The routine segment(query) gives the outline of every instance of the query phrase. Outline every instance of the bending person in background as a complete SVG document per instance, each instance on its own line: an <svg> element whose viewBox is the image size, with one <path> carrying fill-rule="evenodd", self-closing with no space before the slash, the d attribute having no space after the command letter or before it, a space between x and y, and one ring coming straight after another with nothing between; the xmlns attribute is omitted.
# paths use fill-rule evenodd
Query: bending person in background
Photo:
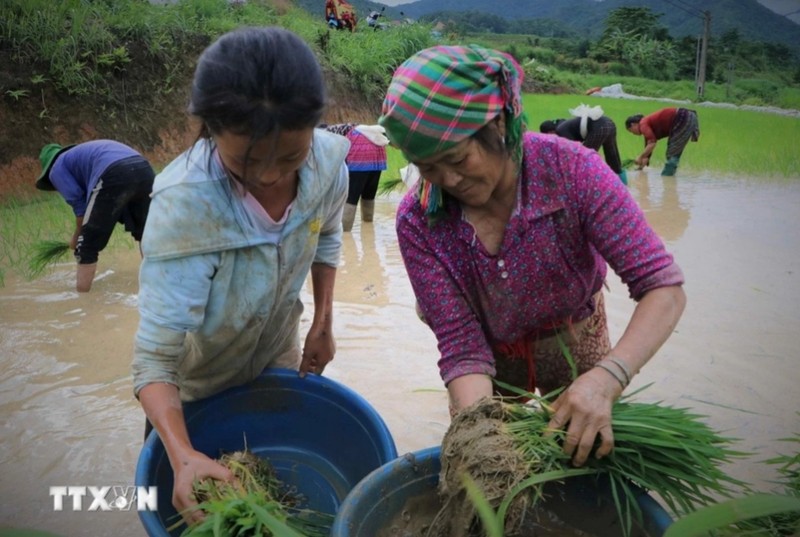
<svg viewBox="0 0 800 537"><path fill-rule="evenodd" d="M699 123L696 111L683 108L665 108L646 116L640 114L628 117L625 123L626 129L634 135L642 135L645 139L645 149L635 160L639 170L647 166L659 139L668 138L666 153L666 163L661 173L664 176L672 176L676 173L682 153L689 141L698 142L700 134Z"/></svg>
<svg viewBox="0 0 800 537"><path fill-rule="evenodd" d="M360 125L350 123L346 124L326 125L320 127L345 137L351 142L346 161L349 175L349 184L347 201L343 211L342 225L345 232L351 232L353 225L360 200L362 222L373 222L375 201L383 169L387 170L387 154L386 147L390 141L385 136L383 127L376 125Z"/></svg>
<svg viewBox="0 0 800 537"><path fill-rule="evenodd" d="M197 142L162 171L155 180L152 208L143 243L144 258L140 273L139 320L132 365L135 394L164 444L174 475L173 503L189 522L202 517L202 513L186 510L197 504L191 493L193 481L205 478L231 479L231 472L193 447L186 428L181 402L206 398L231 387L248 383L269 367L299 368L300 375L321 374L336 352L332 331L333 287L342 244L341 214L347 193L346 140L316 128L326 104L323 73L312 51L299 37L284 29L270 27L241 29L223 35L202 53L194 75L188 111L202 123ZM315 310L302 348L299 327L303 306L300 295L310 272Z"/></svg>
<svg viewBox="0 0 800 537"><path fill-rule="evenodd" d="M373 28L374 31L380 29L381 25L379 25L378 20L383 14L384 9L385 11L385 5L380 11L372 10L367 17L367 22L369 27Z"/></svg>
<svg viewBox="0 0 800 537"><path fill-rule="evenodd" d="M36 182L37 189L48 191L58 191L71 207L76 218L76 225L70 244L77 261L76 290L80 292L90 292L96 272L99 254L107 245L117 223L121 223L138 244L141 240L150 206L150 195L155 174L149 162L138 152L125 144L111 140L96 140L74 145L62 146L54 143L48 144L42 148L39 156L42 167L42 171Z"/></svg>
<svg viewBox="0 0 800 537"><path fill-rule="evenodd" d="M590 107L583 105L569 111L576 117L569 119L562 119L548 120L541 123L539 132L547 134L555 134L566 139L582 143L586 147L598 151L602 148L605 160L609 167L619 176L623 183L627 185L627 173L622 167L617 141L617 130L614 121L610 118L604 115L601 106Z"/></svg>
<svg viewBox="0 0 800 537"><path fill-rule="evenodd" d="M567 430L564 448L577 466L583 464L598 441L596 455L601 458L612 450L611 407L630 381L670 336L684 309L683 274L625 186L594 151L557 137L526 132L521 100L522 69L509 55L473 45L468 47L439 46L423 50L405 61L396 71L386 94L380 120L389 138L420 171L419 189L407 192L398 209L396 225L401 253L422 316L438 339L440 373L448 391L453 415L494 394L493 378L530 391L538 389L544 394L565 387L553 404L552 428ZM623 279L637 305L624 333L615 345L611 345L602 294L608 265ZM567 344L580 374L574 381L558 340Z"/></svg>

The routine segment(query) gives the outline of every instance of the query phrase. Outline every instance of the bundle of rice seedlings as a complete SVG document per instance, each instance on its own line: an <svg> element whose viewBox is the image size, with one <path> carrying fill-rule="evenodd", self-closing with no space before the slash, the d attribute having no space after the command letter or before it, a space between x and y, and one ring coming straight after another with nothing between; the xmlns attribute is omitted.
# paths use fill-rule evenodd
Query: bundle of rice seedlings
<svg viewBox="0 0 800 537"><path fill-rule="evenodd" d="M797 537L800 533L800 498L788 495L756 493L742 497L728 500L702 508L672 523L665 532L664 537ZM794 522L789 518L794 516Z"/></svg>
<svg viewBox="0 0 800 537"><path fill-rule="evenodd" d="M793 443L796 451L792 454L779 455L764 462L776 467L779 475L777 482L783 490L773 495L753 495L739 499L739 508L728 514L728 517L740 517L719 531L719 535L728 537L741 536L780 537L800 535L800 433L796 433L794 436L780 439L779 441ZM754 511L759 507L773 510L769 516L751 516L748 520L743 520L749 511Z"/></svg>
<svg viewBox="0 0 800 537"><path fill-rule="evenodd" d="M573 468L562 448L565 431L548 429L551 414L547 400L531 394L524 394L529 398L539 400L541 409L521 403L504 403L505 413L504 421L508 431L516 440L516 446L530 466L532 477L516 486L501 504L498 514L502 520L514 496L525 490L532 490L534 502L542 497L544 484L549 481L558 481L574 475L589 475L606 476L609 481L614 502L625 536L630 534L634 518L640 522L641 514L632 484L660 497L675 514L680 515L717 501L719 497L731 497L735 491L748 489L746 484L726 474L720 467L749 454L731 449L735 439L721 436L702 421L703 417L684 408L677 408L659 403L646 403L630 401L637 391L617 401L612 408L612 424L615 441L613 453L601 459L591 457L583 468Z"/></svg>
<svg viewBox="0 0 800 537"><path fill-rule="evenodd" d="M780 476L778 480L788 494L796 497L800 497L800 433L796 433L794 436L781 439L779 440L784 442L793 443L796 451L790 455L780 455L766 461L766 464L775 465Z"/></svg>
<svg viewBox="0 0 800 537"><path fill-rule="evenodd" d="M180 537L261 536L286 537L328 537L333 523L334 515L301 508L303 497L286 489L269 463L246 450L223 455L218 462L231 470L235 478L231 483L209 479L194 482L193 492L198 504L194 509L202 510L205 514L204 520L185 529ZM183 523L179 521L171 530Z"/></svg>
<svg viewBox="0 0 800 537"><path fill-rule="evenodd" d="M28 266L30 277L34 278L42 274L48 266L65 258L70 250L70 246L68 242L53 240L44 240L33 243L32 250L33 254L29 262Z"/></svg>
<svg viewBox="0 0 800 537"><path fill-rule="evenodd" d="M387 195L392 193L395 191L400 190L400 187L405 185L401 177L397 177L395 178L385 178L380 181L378 187L377 191L378 195Z"/></svg>
<svg viewBox="0 0 800 537"><path fill-rule="evenodd" d="M625 170L629 169L634 166L635 163L635 159L631 159L630 158L623 160L621 163L621 167L624 171Z"/></svg>

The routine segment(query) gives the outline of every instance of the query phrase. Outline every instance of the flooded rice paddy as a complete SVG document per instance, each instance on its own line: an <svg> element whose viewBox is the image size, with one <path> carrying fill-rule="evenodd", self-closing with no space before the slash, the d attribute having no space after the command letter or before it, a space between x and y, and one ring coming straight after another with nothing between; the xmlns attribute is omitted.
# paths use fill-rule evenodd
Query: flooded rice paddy
<svg viewBox="0 0 800 537"><path fill-rule="evenodd" d="M739 447L756 455L727 471L768 491L775 473L761 461L787 449L779 439L800 431L800 180L701 175L684 172L676 178L662 178L653 170L630 175L630 190L678 260L686 275L687 309L673 336L633 383L633 389L652 383L638 398L691 408L707 417L711 426L741 440ZM133 249L100 256L99 277L89 295L74 293L74 265L62 264L47 276L32 282L7 280L0 292L0 417L0 527L36 528L67 536L141 536L145 533L134 511L73 511L70 505L55 513L48 487L62 485L131 486L142 437L144 416L132 393L129 367L136 324L138 252ZM374 224L361 225L358 218L353 232L345 236L344 253L336 285L334 325L338 352L325 374L357 390L378 410L388 424L401 454L438 444L448 425L446 394L438 377L436 341L414 313L414 300L396 243L394 216L398 195L378 200ZM633 309L626 290L612 272L606 300L612 339L620 336ZM305 329L310 321L310 306L303 319Z"/></svg>

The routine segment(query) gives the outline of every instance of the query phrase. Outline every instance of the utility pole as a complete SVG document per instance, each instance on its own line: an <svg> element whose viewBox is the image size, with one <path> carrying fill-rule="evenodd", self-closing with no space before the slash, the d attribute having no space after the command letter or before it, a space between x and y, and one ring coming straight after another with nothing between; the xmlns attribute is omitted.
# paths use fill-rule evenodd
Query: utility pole
<svg viewBox="0 0 800 537"><path fill-rule="evenodd" d="M698 36L696 47L696 51L695 74L695 81L697 85L699 78L699 71L700 61L702 46L702 36Z"/></svg>
<svg viewBox="0 0 800 537"><path fill-rule="evenodd" d="M728 72L726 92L726 98L730 99L730 92L733 79L733 73L735 66L733 59L730 59L727 64Z"/></svg>
<svg viewBox="0 0 800 537"><path fill-rule="evenodd" d="M711 14L710 11L704 11L704 28L699 61L699 66L697 74L697 92L698 96L703 97L704 93L704 88L706 77L706 64L708 45L710 37Z"/></svg>

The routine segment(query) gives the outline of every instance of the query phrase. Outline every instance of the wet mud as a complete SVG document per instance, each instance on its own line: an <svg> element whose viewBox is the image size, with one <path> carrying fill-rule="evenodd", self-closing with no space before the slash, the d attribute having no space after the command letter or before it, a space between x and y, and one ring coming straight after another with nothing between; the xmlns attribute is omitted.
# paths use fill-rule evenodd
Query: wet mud
<svg viewBox="0 0 800 537"><path fill-rule="evenodd" d="M800 180L715 176L685 172L674 178L663 178L652 170L630 176L630 190L679 262L686 275L687 308L673 336L634 380L630 390L649 385L637 398L689 407L706 416L711 426L741 440L739 447L754 454L747 462L725 470L767 492L776 473L762 461L787 449L779 439L800 431L800 369L797 362L800 331ZM0 488L0 525L47 530L64 536L131 537L145 534L134 510L89 511L90 498L84 499L82 510L55 511L50 486L131 486L142 441L144 415L132 395L130 364L136 323L138 252L134 248L100 256L97 281L88 295L74 293L74 266L69 263L56 267L49 275L32 282L8 280L0 292ZM388 424L400 454L440 444L449 424L446 394L438 375L436 341L415 314L413 297L396 243L394 215L399 196L378 199L374 223L362 225L357 217L353 232L345 235L343 258L336 282L334 327L338 353L324 374L355 389L372 404ZM612 342L621 336L634 306L618 277L611 273L606 300ZM301 331L310 325L312 299L307 289Z"/></svg>

